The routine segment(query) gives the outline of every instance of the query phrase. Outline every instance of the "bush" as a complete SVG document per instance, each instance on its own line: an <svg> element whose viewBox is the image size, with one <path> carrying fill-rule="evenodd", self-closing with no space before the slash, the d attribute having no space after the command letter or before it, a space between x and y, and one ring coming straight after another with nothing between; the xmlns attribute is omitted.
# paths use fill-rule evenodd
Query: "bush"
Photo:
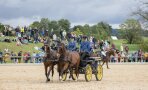
<svg viewBox="0 0 148 90"><path fill-rule="evenodd" d="M141 42L141 44L139 44L139 49L140 47L143 51L148 52L148 40Z"/></svg>

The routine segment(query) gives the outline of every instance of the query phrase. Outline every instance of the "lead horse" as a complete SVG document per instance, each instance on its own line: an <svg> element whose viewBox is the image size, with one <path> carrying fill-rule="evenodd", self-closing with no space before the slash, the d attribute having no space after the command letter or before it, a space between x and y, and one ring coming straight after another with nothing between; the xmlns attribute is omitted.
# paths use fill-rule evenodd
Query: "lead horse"
<svg viewBox="0 0 148 90"><path fill-rule="evenodd" d="M51 69L52 71L52 78L53 80L54 71L54 67L57 63L56 59L57 61L58 59L58 55L56 51L50 49L50 41L49 38L45 44L44 42L43 50L45 51L44 62L43 61L45 71L45 75L47 79L46 78L46 82L50 81L49 74L50 76ZM49 68L49 69L48 70L48 68Z"/></svg>

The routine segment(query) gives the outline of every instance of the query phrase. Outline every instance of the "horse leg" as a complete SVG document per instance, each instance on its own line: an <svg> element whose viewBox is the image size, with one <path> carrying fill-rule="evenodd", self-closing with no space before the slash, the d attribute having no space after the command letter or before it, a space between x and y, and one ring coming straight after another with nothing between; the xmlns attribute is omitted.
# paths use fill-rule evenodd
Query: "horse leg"
<svg viewBox="0 0 148 90"><path fill-rule="evenodd" d="M73 70L72 68L69 68L70 73L69 80L72 76Z"/></svg>
<svg viewBox="0 0 148 90"><path fill-rule="evenodd" d="M63 73L67 73L67 71L69 63L65 63L65 64L61 71L60 76L60 80L62 77Z"/></svg>
<svg viewBox="0 0 148 90"><path fill-rule="evenodd" d="M44 63L45 72L46 80L46 82L50 80L49 79L47 75L47 73L48 65L47 67Z"/></svg>
<svg viewBox="0 0 148 90"><path fill-rule="evenodd" d="M50 74L51 69L52 71L52 66L50 66L47 74L48 80L49 82L50 80L49 76Z"/></svg>
<svg viewBox="0 0 148 90"><path fill-rule="evenodd" d="M102 65L103 66L104 65L105 61L104 59Z"/></svg>
<svg viewBox="0 0 148 90"><path fill-rule="evenodd" d="M107 69L110 69L108 65L108 61L106 61Z"/></svg>
<svg viewBox="0 0 148 90"><path fill-rule="evenodd" d="M52 67L52 79L53 81L54 69L54 64Z"/></svg>
<svg viewBox="0 0 148 90"><path fill-rule="evenodd" d="M78 80L79 74L79 63L77 63L76 69L75 72Z"/></svg>

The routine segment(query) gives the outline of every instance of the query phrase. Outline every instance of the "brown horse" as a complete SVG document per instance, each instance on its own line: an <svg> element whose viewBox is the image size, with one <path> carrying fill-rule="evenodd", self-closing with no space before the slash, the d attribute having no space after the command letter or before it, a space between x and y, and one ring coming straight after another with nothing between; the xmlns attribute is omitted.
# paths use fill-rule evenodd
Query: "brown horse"
<svg viewBox="0 0 148 90"><path fill-rule="evenodd" d="M50 44L48 39L48 41L45 45L44 43L43 50L45 51L44 62L43 61L45 70L45 75L47 79L46 82L50 81L49 74L50 76L50 72L52 69L52 78L53 80L54 71L54 67L57 63L56 59L57 60L58 60L58 56L56 52L57 51L54 51L50 49ZM49 71L48 69L49 67ZM48 72L47 73L47 71L48 71Z"/></svg>
<svg viewBox="0 0 148 90"><path fill-rule="evenodd" d="M78 79L78 69L80 62L80 58L79 53L74 51L72 52L67 51L65 47L64 43L60 43L57 52L58 50L58 52L60 56L58 66L59 76L59 80L61 76L65 73L67 73L68 68L70 71L70 78L72 76L73 70L74 69L75 69L75 73Z"/></svg>
<svg viewBox="0 0 148 90"><path fill-rule="evenodd" d="M115 50L111 49L110 50L106 52L106 56L103 58L102 59L103 62L102 67L106 61L107 69L109 69L108 63L110 59L111 54L112 55L115 56Z"/></svg>

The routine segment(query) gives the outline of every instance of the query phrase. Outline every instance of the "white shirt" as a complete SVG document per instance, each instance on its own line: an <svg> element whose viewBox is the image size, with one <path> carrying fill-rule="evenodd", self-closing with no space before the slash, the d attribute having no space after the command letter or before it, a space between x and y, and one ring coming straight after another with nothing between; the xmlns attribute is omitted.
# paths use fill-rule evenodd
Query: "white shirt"
<svg viewBox="0 0 148 90"><path fill-rule="evenodd" d="M63 34L64 38L66 35L66 31L64 30L62 34Z"/></svg>
<svg viewBox="0 0 148 90"><path fill-rule="evenodd" d="M57 37L54 33L53 38L53 40L57 40Z"/></svg>
<svg viewBox="0 0 148 90"><path fill-rule="evenodd" d="M123 50L123 46L121 44L120 49L122 52Z"/></svg>

